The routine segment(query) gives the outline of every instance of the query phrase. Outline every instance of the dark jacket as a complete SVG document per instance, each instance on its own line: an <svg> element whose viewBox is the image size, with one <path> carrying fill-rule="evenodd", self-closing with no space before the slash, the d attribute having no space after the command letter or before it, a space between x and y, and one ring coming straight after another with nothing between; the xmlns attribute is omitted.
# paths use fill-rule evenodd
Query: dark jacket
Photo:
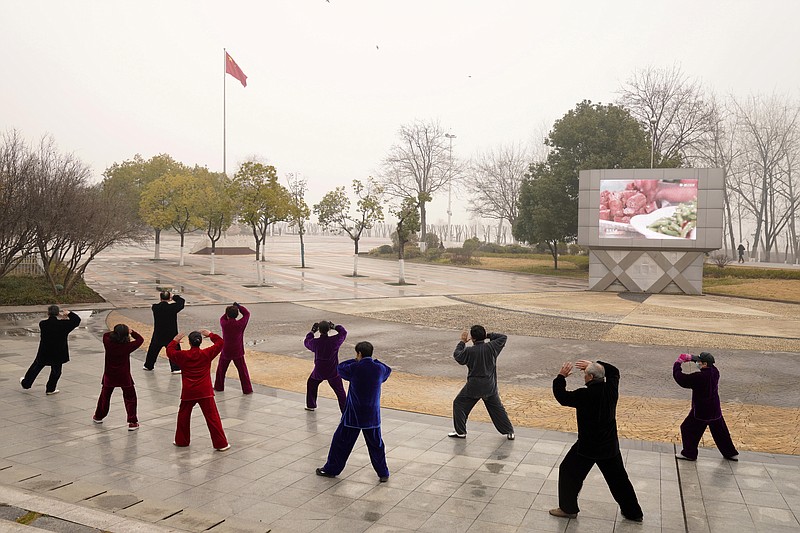
<svg viewBox="0 0 800 533"><path fill-rule="evenodd" d="M333 336L323 335L316 339L313 332L309 332L305 337L304 344L306 348L314 353L314 368L311 374L312 378L318 380L325 380L333 378L337 376L338 354L339 349L345 340L348 333L342 325L336 325L334 328L338 334Z"/></svg>
<svg viewBox="0 0 800 533"><path fill-rule="evenodd" d="M338 364L338 372L341 378L350 382L347 396L345 409L342 416L342 423L348 427L364 429L381 427L380 409L381 386L388 378L392 369L380 361L371 358L351 359Z"/></svg>
<svg viewBox="0 0 800 533"><path fill-rule="evenodd" d="M559 374L553 381L553 392L556 399L561 405L576 408L578 432L578 454L594 459L603 459L612 457L619 453L619 447L615 414L619 395L618 390L620 375L618 369L611 364L598 361L605 369L605 381L595 380L591 381L584 387L571 391L566 391L566 378Z"/></svg>
<svg viewBox="0 0 800 533"><path fill-rule="evenodd" d="M68 334L80 324L81 320L79 316L73 312L69 312L68 319L64 320L54 317L49 317L45 320L40 321L39 325L41 333L36 359L44 365L62 364L69 361Z"/></svg>
<svg viewBox="0 0 800 533"><path fill-rule="evenodd" d="M691 411L694 417L701 421L710 421L717 420L722 417L721 406L718 391L718 385L720 377L719 370L713 366L706 367L697 372L686 374L682 372L681 363L676 361L673 366L673 377L680 386L692 390Z"/></svg>
<svg viewBox="0 0 800 533"><path fill-rule="evenodd" d="M249 321L250 313L243 305L239 305L238 308L242 315L240 319L234 319L230 318L224 313L220 319L220 323L224 344L220 358L235 359L244 357L245 352L243 339L244 331Z"/></svg>
<svg viewBox="0 0 800 533"><path fill-rule="evenodd" d="M193 400L213 397L214 393L211 378L211 364L214 358L219 355L223 347L223 338L211 332L209 339L213 342L212 346L202 349L198 347L191 347L187 350L181 350L180 345L173 340L167 346L167 357L181 368L182 387L181 400Z"/></svg>
<svg viewBox="0 0 800 533"><path fill-rule="evenodd" d="M454 359L460 364L468 367L467 385L462 390L467 394L478 397L489 396L497 393L496 360L508 339L506 335L495 333L490 333L487 341L479 341L469 348L463 341L458 343L453 355Z"/></svg>
<svg viewBox="0 0 800 533"><path fill-rule="evenodd" d="M115 341L111 338L112 332L106 332L103 336L103 342L105 349L105 360L104 373L102 379L102 385L112 387L121 387L134 385L130 370L130 354L141 346L144 340L140 334L132 330L130 334L132 338L131 342L120 343Z"/></svg>
<svg viewBox="0 0 800 533"><path fill-rule="evenodd" d="M152 311L154 319L154 326L152 339L159 341L163 344L166 344L178 334L177 315L185 306L185 301L180 295L172 295L173 303L162 301L152 305Z"/></svg>

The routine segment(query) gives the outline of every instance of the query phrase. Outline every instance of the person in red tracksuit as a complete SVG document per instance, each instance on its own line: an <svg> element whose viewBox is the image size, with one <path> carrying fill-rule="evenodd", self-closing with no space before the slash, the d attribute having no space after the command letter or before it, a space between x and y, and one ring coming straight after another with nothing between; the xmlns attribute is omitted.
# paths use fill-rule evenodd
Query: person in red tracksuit
<svg viewBox="0 0 800 533"><path fill-rule="evenodd" d="M182 448L190 444L190 429L191 413L195 404L199 404L207 423L214 448L219 451L228 450L230 446L225 435L215 401L211 378L211 361L221 353L223 345L223 338L205 329L191 332L188 336L190 348L182 351L179 344L185 334L177 334L167 347L167 357L182 369L182 390L174 444ZM200 348L204 336L210 339L214 345L204 349Z"/></svg>
<svg viewBox="0 0 800 533"><path fill-rule="evenodd" d="M100 424L108 414L111 395L116 387L121 387L127 416L129 432L139 429L137 414L137 398L134 383L130 370L130 354L141 346L145 340L140 334L132 330L125 324L117 324L112 331L105 333L102 338L105 349L105 364L101 391L96 410L92 418L93 422Z"/></svg>

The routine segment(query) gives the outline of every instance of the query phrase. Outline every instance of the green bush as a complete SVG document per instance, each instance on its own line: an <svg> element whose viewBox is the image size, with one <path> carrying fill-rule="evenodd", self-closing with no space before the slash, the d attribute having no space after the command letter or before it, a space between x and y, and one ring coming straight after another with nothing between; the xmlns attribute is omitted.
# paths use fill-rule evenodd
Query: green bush
<svg viewBox="0 0 800 533"><path fill-rule="evenodd" d="M482 253L503 254L528 254L533 251L530 247L514 244L503 245L495 243L483 243L477 250Z"/></svg>
<svg viewBox="0 0 800 533"><path fill-rule="evenodd" d="M383 245L376 248L371 249L368 255L387 255L396 253L391 245Z"/></svg>
<svg viewBox="0 0 800 533"><path fill-rule="evenodd" d="M724 268L708 264L704 266L704 277L711 278L726 278L749 279L777 279L796 280L800 279L800 269L797 270L791 269L758 268L733 266L729 265Z"/></svg>
<svg viewBox="0 0 800 533"><path fill-rule="evenodd" d="M57 303L58 304L93 303L104 302L103 298L87 286L83 281L79 281L68 295L54 295L52 290L44 276L35 277L23 276L6 276L0 280L0 305L40 305Z"/></svg>
<svg viewBox="0 0 800 533"><path fill-rule="evenodd" d="M470 250L471 254L478 250L481 245L481 241L476 237L471 237L473 238L466 239L463 244L462 249L466 250Z"/></svg>
<svg viewBox="0 0 800 533"><path fill-rule="evenodd" d="M426 243L426 248L429 249L438 248L440 242L439 238L436 234L432 233L426 233L424 241L425 245Z"/></svg>
<svg viewBox="0 0 800 533"><path fill-rule="evenodd" d="M447 255L452 263L466 265L474 263L473 255L473 251L469 248L460 247L462 248L448 248L446 251Z"/></svg>

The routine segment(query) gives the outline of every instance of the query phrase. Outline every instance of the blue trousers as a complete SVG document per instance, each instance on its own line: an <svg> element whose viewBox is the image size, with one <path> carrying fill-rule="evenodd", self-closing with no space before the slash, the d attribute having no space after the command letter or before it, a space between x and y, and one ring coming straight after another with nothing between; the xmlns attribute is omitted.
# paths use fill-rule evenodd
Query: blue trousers
<svg viewBox="0 0 800 533"><path fill-rule="evenodd" d="M347 427L341 421L333 436L326 464L322 470L333 475L339 475L343 470L360 433L363 432L372 465L379 477L389 477L389 472L385 456L385 447L381 435L380 427L367 429Z"/></svg>

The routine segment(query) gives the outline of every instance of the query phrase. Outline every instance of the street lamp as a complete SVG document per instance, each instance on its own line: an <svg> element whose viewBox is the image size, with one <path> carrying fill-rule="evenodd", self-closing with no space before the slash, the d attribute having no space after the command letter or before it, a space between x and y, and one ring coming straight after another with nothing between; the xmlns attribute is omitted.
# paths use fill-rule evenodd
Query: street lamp
<svg viewBox="0 0 800 533"><path fill-rule="evenodd" d="M446 132L445 137L449 139L449 166L448 189L448 204L447 213L448 217L447 222L447 234L448 240L450 240L451 224L451 217L452 213L451 209L452 191L452 146L453 140L457 136Z"/></svg>
<svg viewBox="0 0 800 533"><path fill-rule="evenodd" d="M650 168L652 169L654 165L654 155L655 133L656 122L654 119L650 119L649 122L650 126L651 140L651 147Z"/></svg>

